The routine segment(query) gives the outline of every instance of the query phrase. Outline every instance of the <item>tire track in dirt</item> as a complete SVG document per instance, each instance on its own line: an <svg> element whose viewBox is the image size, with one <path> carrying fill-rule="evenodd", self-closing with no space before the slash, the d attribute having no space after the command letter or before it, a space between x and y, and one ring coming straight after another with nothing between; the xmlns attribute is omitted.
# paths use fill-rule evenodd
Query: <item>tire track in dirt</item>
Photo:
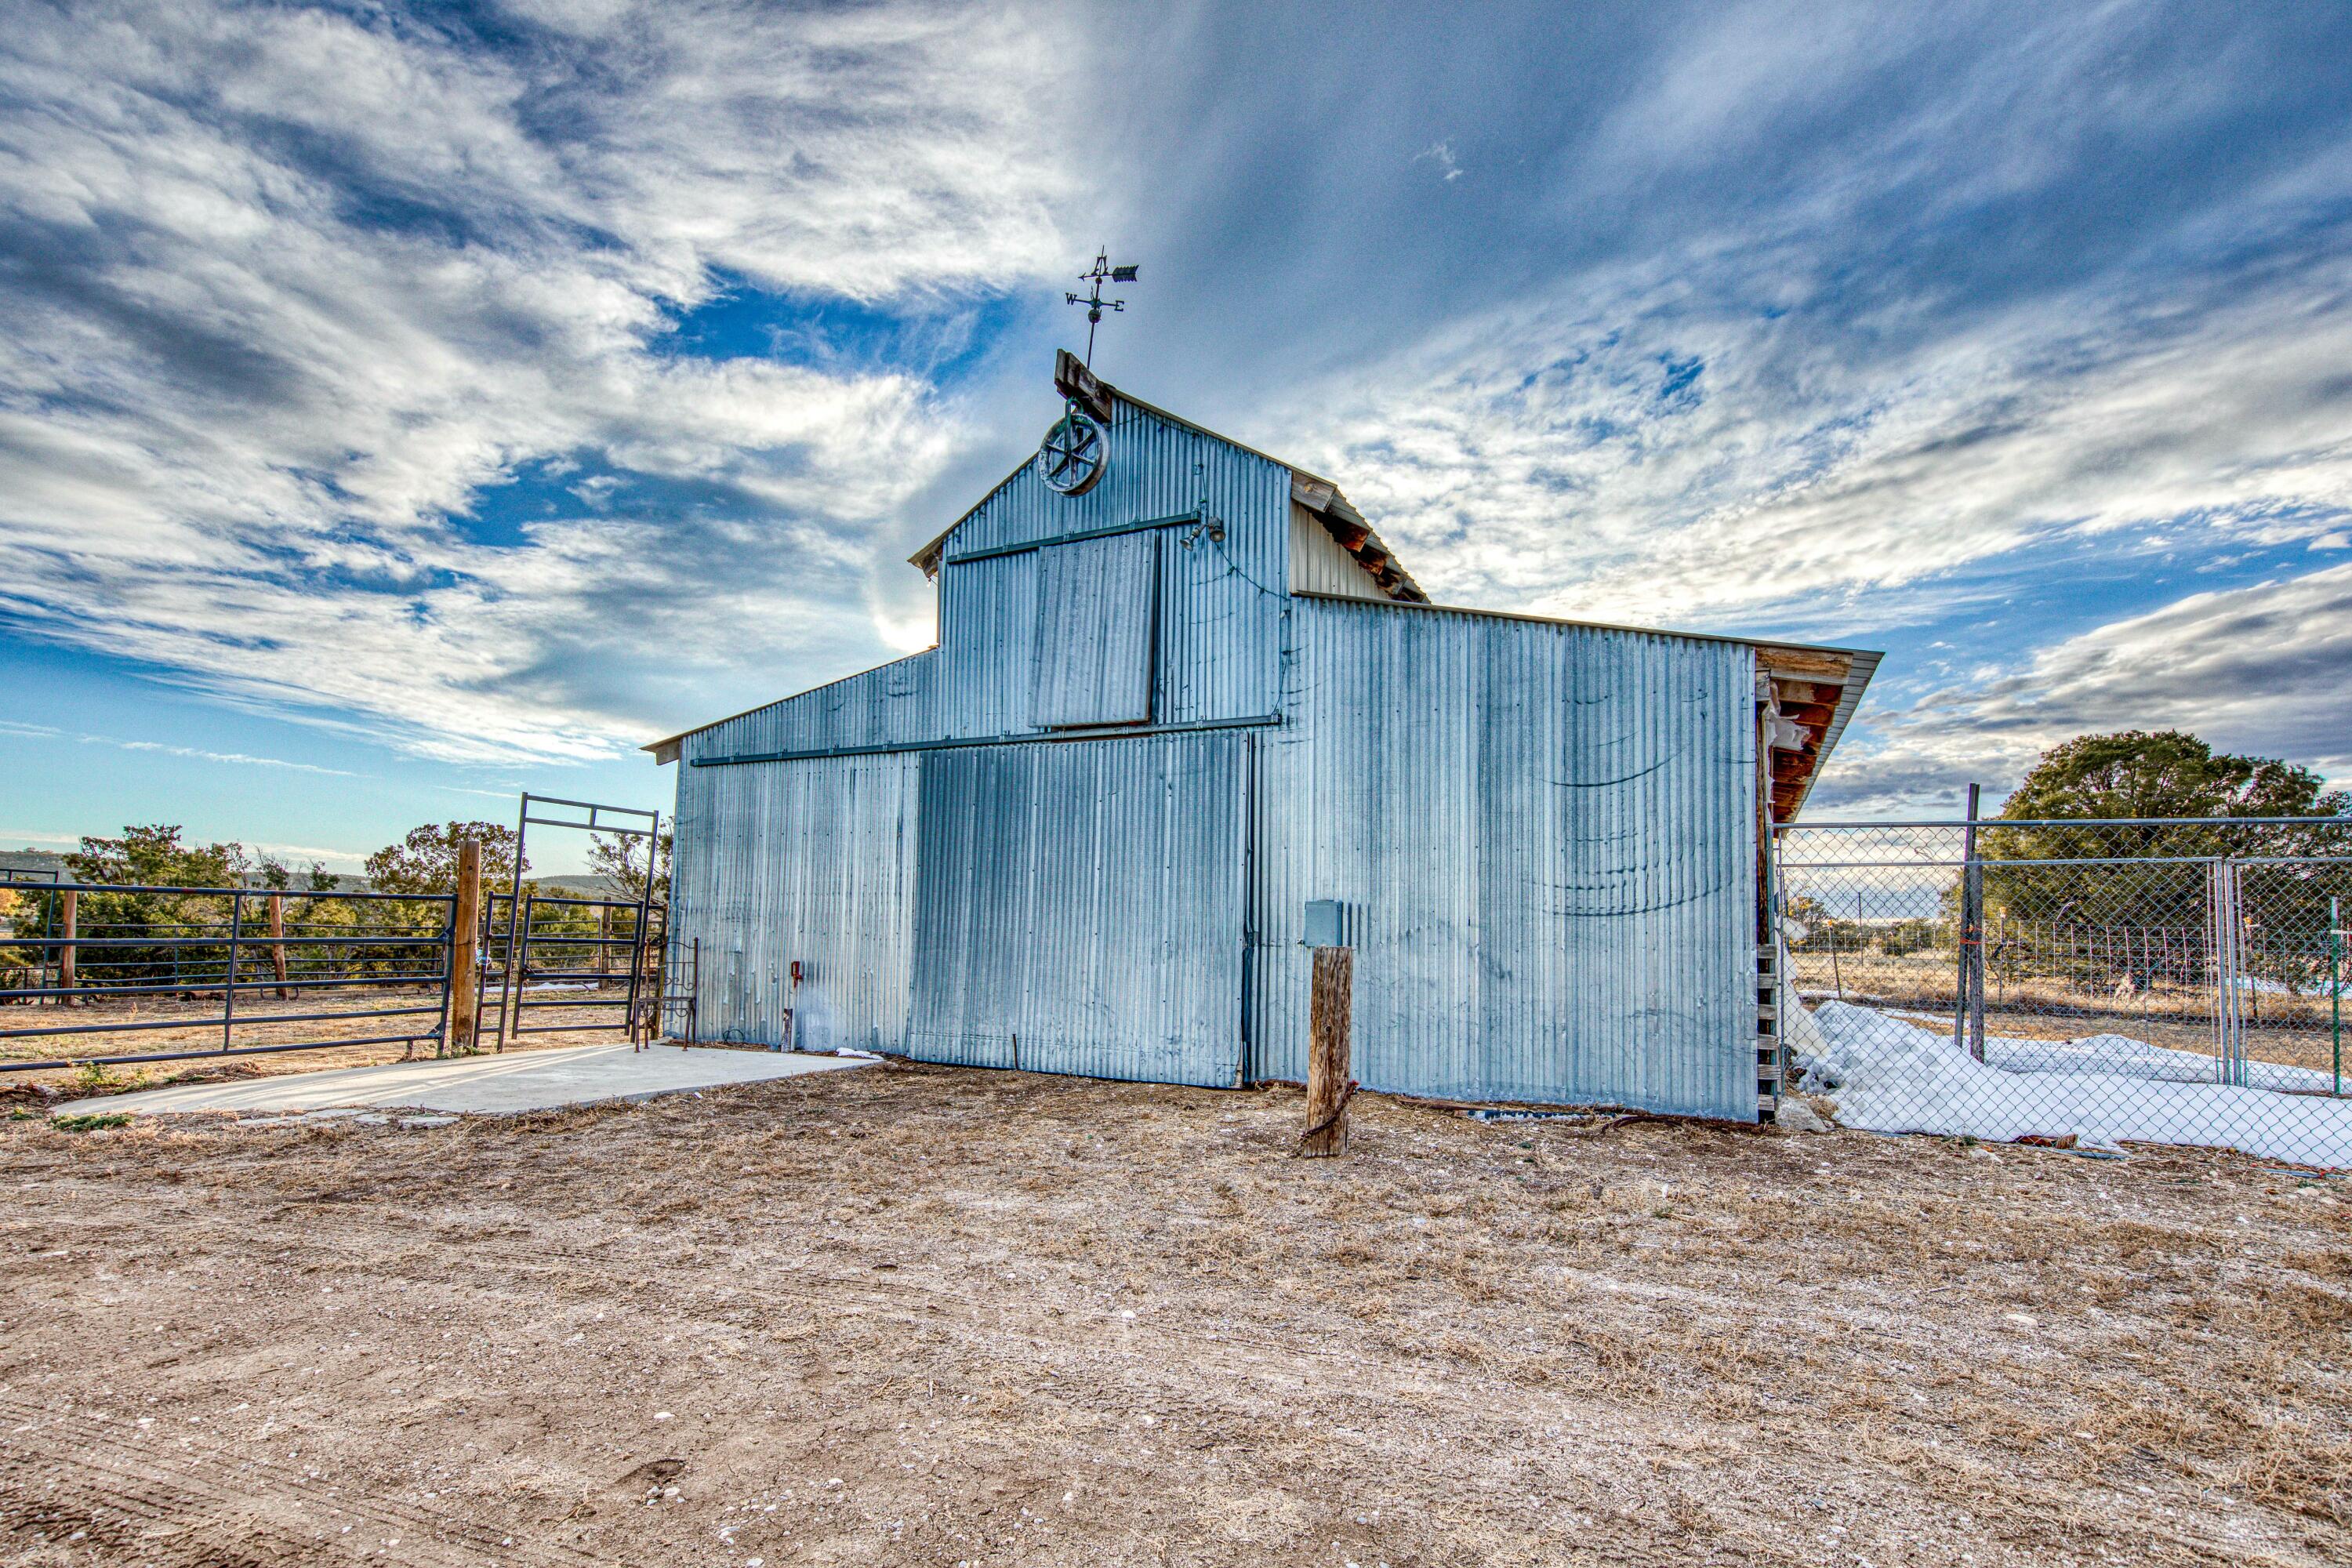
<svg viewBox="0 0 2352 1568"><path fill-rule="evenodd" d="M1382 1366L1340 1350L1160 1324L1138 1329L1108 1306L1062 1303L1060 1319L912 1279L877 1280L772 1259L758 1275L757 1293L712 1282L679 1262L655 1268L599 1257L593 1248L469 1238L450 1256L449 1237L428 1226L392 1224L388 1215L366 1239L321 1231L278 1238L278 1246L323 1263L433 1286L456 1286L470 1275L509 1289L518 1279L554 1286L553 1294L575 1300L628 1298L648 1284L665 1297L663 1315L680 1320L699 1316L750 1330L803 1329L854 1306L879 1329L950 1334L980 1310L1001 1325L1016 1321L1034 1348L1050 1346L1075 1363L1116 1360L1119 1375L1108 1379L1064 1377L1026 1390L1122 1426L1142 1413L1199 1401L1200 1388L1186 1386L1206 1372L1224 1381L1222 1409L1201 1409L1193 1418L1197 1442L1246 1447L1252 1436L1234 1424L1290 1413L1302 1392L1318 1386L1353 1405L1371 1405L1410 1395L1429 1399L1462 1397L1472 1381ZM1385 1462L1432 1501L1459 1491L1462 1471L1390 1453ZM1343 1427L1321 1436L1349 1448L1380 1446L1372 1432ZM984 1379L959 1388L952 1375L938 1380L947 1397L992 1390ZM1529 1424L1588 1425L1562 1409L1528 1416ZM416 1523L425 1517L382 1505L383 1521ZM1132 1348L1111 1341L1104 1331L1139 1334ZM538 1562L601 1562L601 1558L541 1556ZM362 1512L361 1501L343 1496L331 1505ZM1020 1359L1002 1346L990 1358L1010 1363ZM1524 1406L1528 1391L1496 1388ZM500 1558L526 1562L519 1549L503 1549Z"/></svg>
<svg viewBox="0 0 2352 1568"><path fill-rule="evenodd" d="M982 1303L950 1287L901 1278L887 1281L784 1265L760 1274L757 1295L666 1270L656 1275L558 1244L515 1247L490 1241L469 1241L457 1265L469 1271L545 1277L561 1284L595 1279L608 1296L625 1296L656 1278L675 1316L725 1288L740 1293L726 1300L726 1313L804 1327L812 1321L806 1308L853 1304L887 1322L912 1328L954 1326L976 1310L989 1310L1002 1321L1019 1319L1038 1337L1085 1341L1073 1348L1100 1350L1103 1329L1147 1333L1155 1345L1190 1345L1186 1370L1196 1373L1213 1365L1295 1392L1325 1374L1299 1371L1300 1363L1315 1363L1346 1374L1328 1384L1355 1392L1456 1397L1470 1388L1518 1398L1528 1392L1498 1381L1453 1373L1444 1376L1405 1372L1323 1342L1295 1342L1202 1330L1181 1323L1131 1324L1114 1308L1058 1303L1064 1322L999 1301ZM401 1255L327 1237L314 1237L305 1243L379 1272L399 1268ZM418 1283L447 1284L455 1271L445 1266L408 1274ZM408 1235L418 1245L441 1242L441 1237L419 1231ZM797 1300L800 1308L784 1308L778 1298ZM1160 1356L1132 1357L1147 1366Z"/></svg>
<svg viewBox="0 0 2352 1568"><path fill-rule="evenodd" d="M807 1314L770 1306L779 1295L810 1306L856 1305L906 1325L921 1326L929 1315L961 1321L982 1301L951 1286L815 1270L782 1258L766 1258L756 1289L714 1282L683 1264L646 1266L608 1258L598 1250L551 1240L517 1244L493 1237L454 1237L441 1228L404 1223L404 1215L376 1215L372 1223L405 1246L387 1249L383 1235L352 1239L324 1230L276 1237L276 1246L331 1256L347 1267L431 1286L449 1285L459 1273L509 1274L571 1287L584 1279L598 1282L602 1299L626 1299L655 1279L676 1310L719 1298L727 1313L805 1325ZM1392 1393L1460 1394L1466 1386L1510 1395L1526 1391L1455 1369L1444 1375L1402 1374L1385 1363L1331 1345L1208 1331L1180 1323L1152 1322L1148 1331L1155 1342L1217 1352L1235 1367L1294 1390L1309 1381L1306 1373L1281 1370L1307 1362L1344 1372L1352 1387L1382 1381ZM1080 1329L1126 1329L1118 1308L1061 1301L1062 1316L1082 1320ZM985 1303L1001 1320L1033 1317L999 1300ZM140 1224L117 1220L119 1229L141 1234ZM1033 1327L1042 1333L1054 1321L1038 1315ZM599 1292L568 1289L569 1296L598 1297ZM148 1200L160 1211L169 1212L168 1200ZM142 1199L121 1194L117 1208ZM85 1238L76 1250L94 1250L95 1242ZM403 1268L413 1249L416 1267Z"/></svg>
<svg viewBox="0 0 2352 1568"><path fill-rule="evenodd" d="M398 1562L478 1567L488 1561L541 1568L593 1568L613 1559L553 1542L531 1542L466 1508L428 1510L404 1506L380 1493L330 1496L323 1479L272 1471L265 1492L198 1474L193 1464L266 1466L215 1441L192 1438L192 1468L167 1468L128 1446L93 1417L46 1409L15 1394L0 1393L0 1418L14 1425L0 1439L0 1475L9 1478L0 1507L0 1527L19 1534L39 1531L54 1542L79 1527L95 1541L158 1554L159 1561L205 1565L296 1562L352 1545L318 1533L329 1514L363 1521L382 1532L364 1542L373 1552L386 1537L398 1537ZM259 1542L270 1542L273 1554L255 1555Z"/></svg>

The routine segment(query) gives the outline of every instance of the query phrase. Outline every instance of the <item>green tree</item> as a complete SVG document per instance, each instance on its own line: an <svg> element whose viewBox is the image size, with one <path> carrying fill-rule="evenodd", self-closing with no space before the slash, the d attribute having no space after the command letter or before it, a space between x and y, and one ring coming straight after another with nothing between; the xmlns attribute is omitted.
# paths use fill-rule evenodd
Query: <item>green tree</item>
<svg viewBox="0 0 2352 1568"><path fill-rule="evenodd" d="M2220 752L2188 731L2126 731L2080 736L2046 751L1979 836L1987 910L1990 917L2101 928L2199 929L2206 919L2207 875L2200 861L2225 856L2257 860L2342 855L2352 850L2352 802L2310 770L2281 760ZM2248 909L2265 923L2298 927L2324 918L2326 879L2308 868L2257 865L2242 878ZM2094 826L2130 818L2167 820L2153 826ZM2264 825L2219 826L2218 821L2248 818L2294 819ZM2122 861L2096 868L2015 862Z"/></svg>
<svg viewBox="0 0 2352 1568"><path fill-rule="evenodd" d="M79 976L84 984L184 980L193 986L225 974L227 949L205 940L226 936L230 918L229 900L211 893L105 893L84 890L78 895L78 935L110 944L85 947L78 957ZM184 843L181 825L125 826L120 837L83 836L80 849L63 858L79 882L204 889L241 888L253 862L241 843ZM196 946L143 946L140 939L205 942Z"/></svg>
<svg viewBox="0 0 2352 1568"><path fill-rule="evenodd" d="M2326 790L2324 780L2311 770L2279 760L2217 752L2206 742L2187 731L2126 731L2076 737L2044 752L2005 803L2000 816L2011 820L2082 818L2328 817L2345 816L2348 799L2343 792Z"/></svg>
<svg viewBox="0 0 2352 1568"><path fill-rule="evenodd" d="M236 886L253 864L242 844L234 842L195 846L183 843L181 825L125 826L121 837L82 837L80 852L69 852L63 858L79 880L85 882L214 889Z"/></svg>
<svg viewBox="0 0 2352 1568"><path fill-rule="evenodd" d="M364 873L375 891L405 894L451 893L457 889L458 848L462 840L472 837L481 846L481 876L485 891L506 892L515 871L516 829L490 823L455 821L425 825L412 830L402 842L383 848L367 858Z"/></svg>
<svg viewBox="0 0 2352 1568"><path fill-rule="evenodd" d="M587 858L590 869L618 891L618 896L635 901L644 897L646 876L646 860L642 838L593 833ZM655 873L653 897L656 903L665 903L668 897L673 832L666 828L660 832L654 855Z"/></svg>

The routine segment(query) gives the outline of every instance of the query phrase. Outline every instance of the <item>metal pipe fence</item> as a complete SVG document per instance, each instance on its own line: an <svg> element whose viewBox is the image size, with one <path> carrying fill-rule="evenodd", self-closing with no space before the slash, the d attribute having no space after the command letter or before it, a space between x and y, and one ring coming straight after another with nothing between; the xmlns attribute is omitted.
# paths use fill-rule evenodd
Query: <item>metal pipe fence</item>
<svg viewBox="0 0 2352 1568"><path fill-rule="evenodd" d="M489 1049L501 1050L508 1040L527 1035L606 1028L627 1029L664 944L665 905L644 899L613 899L525 894L520 899L485 889L478 950L482 957L475 980ZM605 1022L586 1024L551 1016L582 1012L617 1011L620 1016Z"/></svg>
<svg viewBox="0 0 2352 1568"><path fill-rule="evenodd" d="M73 883L9 886L0 913L0 1006L32 1010L37 1024L0 1011L0 1073L388 1044L442 1047L451 991L456 897L318 889ZM22 1056L10 1042L37 1040L44 1052L73 1039L163 1033L217 1037L217 1045L168 1041L173 1049ZM279 1001L349 988L369 1005L278 1011L248 1005L265 997ZM257 1040L256 1031L325 1024L354 1026L359 1033L300 1029L303 1038ZM424 993L431 1001L372 994L389 986Z"/></svg>
<svg viewBox="0 0 2352 1568"><path fill-rule="evenodd" d="M2352 1166L2352 1101L2345 1077L2346 907L2352 904L2352 818L1985 820L1791 825L1776 832L1774 888L1788 1003L1783 1082L1838 1103L1841 1121L1875 1128L2110 1146L2138 1141L2224 1145L2311 1165Z"/></svg>

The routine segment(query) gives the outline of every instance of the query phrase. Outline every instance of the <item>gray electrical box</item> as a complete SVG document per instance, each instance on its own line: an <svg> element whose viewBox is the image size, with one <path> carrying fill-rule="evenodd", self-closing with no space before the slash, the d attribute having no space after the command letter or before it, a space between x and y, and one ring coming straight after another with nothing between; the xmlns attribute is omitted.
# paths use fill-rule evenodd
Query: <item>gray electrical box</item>
<svg viewBox="0 0 2352 1568"><path fill-rule="evenodd" d="M1312 947L1340 947L1351 945L1346 905L1340 900L1307 900L1305 906L1305 925L1304 944Z"/></svg>

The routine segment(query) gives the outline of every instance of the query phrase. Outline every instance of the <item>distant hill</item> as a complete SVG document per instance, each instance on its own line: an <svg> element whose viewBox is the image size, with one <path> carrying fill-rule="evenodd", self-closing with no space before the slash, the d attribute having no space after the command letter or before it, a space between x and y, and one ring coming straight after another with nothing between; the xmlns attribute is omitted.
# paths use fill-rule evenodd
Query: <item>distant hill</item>
<svg viewBox="0 0 2352 1568"><path fill-rule="evenodd" d="M332 890L349 892L366 891L369 887L366 878L354 874L330 874ZM307 890L311 886L309 871L288 868L289 888ZM265 888L268 884L260 873L247 872L240 879L242 885L253 888Z"/></svg>
<svg viewBox="0 0 2352 1568"><path fill-rule="evenodd" d="M0 885L68 884L78 880L59 853L26 848L19 850L0 850ZM563 897L621 899L626 895L606 879L590 874L532 878L542 893ZM371 889L367 879L358 874L331 874L333 889L343 892L363 892ZM268 886L258 872L248 872L241 879L244 886L258 889ZM290 886L308 889L310 883L307 871L290 871ZM503 892L503 886L489 890Z"/></svg>
<svg viewBox="0 0 2352 1568"><path fill-rule="evenodd" d="M625 898L625 893L606 879L590 875L534 878L542 891L573 897L615 899Z"/></svg>
<svg viewBox="0 0 2352 1568"><path fill-rule="evenodd" d="M40 883L70 882L76 879L59 854L27 848L20 850L0 850L0 883L37 882Z"/></svg>

